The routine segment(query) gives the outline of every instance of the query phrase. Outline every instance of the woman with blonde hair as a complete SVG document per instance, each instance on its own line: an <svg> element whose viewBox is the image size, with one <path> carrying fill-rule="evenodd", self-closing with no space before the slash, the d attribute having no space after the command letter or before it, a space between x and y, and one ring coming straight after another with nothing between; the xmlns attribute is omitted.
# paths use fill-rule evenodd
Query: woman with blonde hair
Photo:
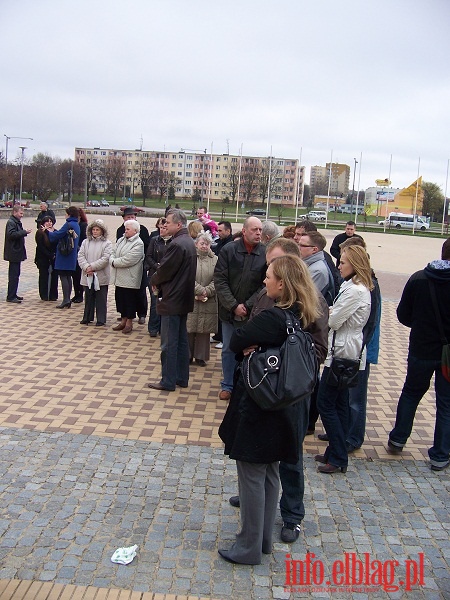
<svg viewBox="0 0 450 600"><path fill-rule="evenodd" d="M278 464L280 460L293 465L298 463L302 441L301 431L305 431L308 418L309 401L302 401L278 411L263 411L247 393L240 367L235 378L235 383L228 408L218 433L225 445L225 453L237 462L241 523L241 528L232 547L227 550L219 550L219 554L229 562L255 565L261 563L262 553L269 554L272 549L272 534L276 513L279 491L279 481ZM317 292L307 268L299 257L290 255L275 257L268 267L265 282L268 297L275 300L275 306L260 313L242 327L235 330L230 341L230 349L239 354L240 360L256 348L281 347L287 336L285 311L290 310L305 328L319 317Z"/></svg>
<svg viewBox="0 0 450 600"><path fill-rule="evenodd" d="M191 237L195 240L196 240L197 236L202 232L204 232L204 229L202 223L198 221L193 221L188 224L188 232Z"/></svg>
<svg viewBox="0 0 450 600"><path fill-rule="evenodd" d="M347 440L349 417L349 390L336 387L327 383L333 356L357 361L361 355L359 370L364 370L366 363L366 351L363 347L363 329L369 317L371 308L371 296L370 292L373 288L372 273L368 255L364 248L354 245L344 247L340 257L339 271L344 281L330 310L329 325L328 353L320 383L317 401L317 405L329 442L324 454L314 456L315 460L321 464L318 468L318 472L330 474L340 471L346 473L348 462Z"/></svg>

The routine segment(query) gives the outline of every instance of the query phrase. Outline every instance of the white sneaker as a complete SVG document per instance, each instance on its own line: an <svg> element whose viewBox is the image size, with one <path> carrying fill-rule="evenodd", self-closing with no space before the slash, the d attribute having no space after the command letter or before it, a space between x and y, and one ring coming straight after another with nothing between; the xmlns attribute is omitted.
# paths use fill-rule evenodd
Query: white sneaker
<svg viewBox="0 0 450 600"><path fill-rule="evenodd" d="M223 348L223 344L224 343L220 342L214 346L216 347L214 348L221 349Z"/></svg>

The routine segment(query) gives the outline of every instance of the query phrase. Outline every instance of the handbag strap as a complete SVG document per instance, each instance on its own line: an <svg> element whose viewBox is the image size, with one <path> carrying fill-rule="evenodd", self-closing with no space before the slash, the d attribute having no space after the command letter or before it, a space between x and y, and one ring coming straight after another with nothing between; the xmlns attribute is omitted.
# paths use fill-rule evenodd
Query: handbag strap
<svg viewBox="0 0 450 600"><path fill-rule="evenodd" d="M333 333L332 341L332 345L330 350L331 356L333 359L335 348L335 342L336 334L337 330L334 330ZM366 344L366 336L364 332L363 333L363 341L360 353L358 360L361 361L364 348Z"/></svg>
<svg viewBox="0 0 450 600"><path fill-rule="evenodd" d="M428 278L429 289L433 307L442 344L447 346L448 342L445 335L442 322L442 318L440 312L437 301L436 292L434 283Z"/></svg>

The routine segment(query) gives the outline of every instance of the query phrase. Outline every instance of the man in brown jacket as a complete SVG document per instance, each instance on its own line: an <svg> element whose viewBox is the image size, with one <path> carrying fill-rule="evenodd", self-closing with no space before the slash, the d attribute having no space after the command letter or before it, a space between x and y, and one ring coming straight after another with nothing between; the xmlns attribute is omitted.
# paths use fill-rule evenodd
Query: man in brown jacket
<svg viewBox="0 0 450 600"><path fill-rule="evenodd" d="M187 387L189 378L189 351L186 324L188 313L193 311L194 303L194 291L197 261L197 257L195 245L187 230L187 220L185 215L180 209L172 209L167 212L166 223L167 235L172 235L172 240L156 272L151 278L152 292L158 293L157 314L161 316L161 354L162 376L159 382L149 383L148 387L158 390L174 391L177 385L181 387Z"/></svg>

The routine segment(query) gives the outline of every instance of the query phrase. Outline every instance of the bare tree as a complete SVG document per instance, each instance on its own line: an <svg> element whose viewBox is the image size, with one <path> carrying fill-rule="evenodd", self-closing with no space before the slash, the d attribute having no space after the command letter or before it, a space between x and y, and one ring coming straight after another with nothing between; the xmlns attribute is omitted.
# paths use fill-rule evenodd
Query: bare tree
<svg viewBox="0 0 450 600"><path fill-rule="evenodd" d="M258 177L258 181L259 195L263 204L265 203L270 187L270 201L277 195L282 195L282 185L283 171L278 167L268 158L263 160L259 166ZM269 205L269 211L270 209L270 203Z"/></svg>
<svg viewBox="0 0 450 600"><path fill-rule="evenodd" d="M59 188L58 167L60 160L52 158L49 154L37 153L31 160L27 175L30 171L33 175L33 184L32 182L33 195L44 201L48 201L52 193L57 192ZM24 184L22 188L27 189L28 185Z"/></svg>
<svg viewBox="0 0 450 600"><path fill-rule="evenodd" d="M259 165L255 159L245 158L243 161L241 171L241 194L246 202L251 205L258 194L258 187Z"/></svg>
<svg viewBox="0 0 450 600"><path fill-rule="evenodd" d="M114 196L114 204L116 204L118 191L123 182L125 174L125 167L124 160L119 156L109 156L104 167L103 174L104 174L105 186L107 193Z"/></svg>
<svg viewBox="0 0 450 600"><path fill-rule="evenodd" d="M235 203L237 196L239 188L239 162L231 162L228 168L226 180L225 182L226 186L224 192L226 196L230 198L232 203Z"/></svg>

